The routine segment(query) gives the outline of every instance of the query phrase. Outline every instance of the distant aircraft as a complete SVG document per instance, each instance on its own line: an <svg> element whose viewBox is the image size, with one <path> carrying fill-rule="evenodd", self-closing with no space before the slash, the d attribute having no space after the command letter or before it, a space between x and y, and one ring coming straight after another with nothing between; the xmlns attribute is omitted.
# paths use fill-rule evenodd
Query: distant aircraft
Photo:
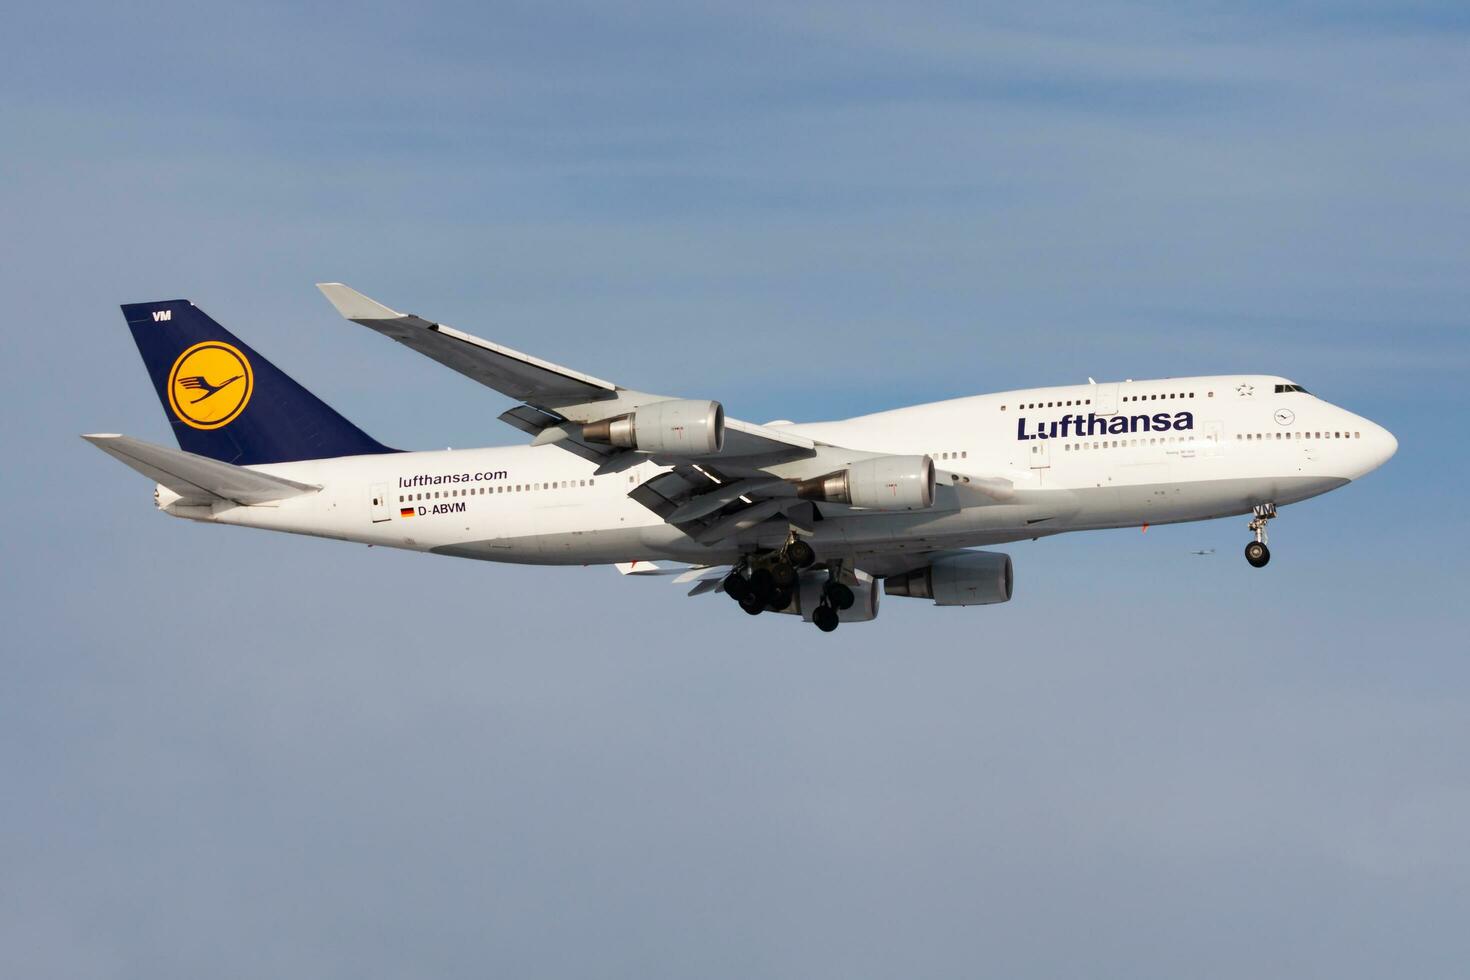
<svg viewBox="0 0 1470 980"><path fill-rule="evenodd" d="M769 611L799 615L825 631L876 617L879 593L928 599L945 607L1009 601L1014 575L1008 554L967 549L1068 532L1252 515L1246 559L1257 568L1270 561L1265 528L1279 507L1333 490L1382 466L1398 448L1391 433L1276 376L1221 376L1069 385L958 398L832 422L754 424L727 417L720 403L632 390L379 304L338 282L318 286L341 314L516 400L499 418L533 437L526 446L403 453L378 443L185 299L122 306L181 449L177 450L110 433L83 437L155 482L155 505L170 515L492 561L537 564L615 564L627 574L674 574L696 594L723 591L751 615ZM691 340L691 351L720 355L725 342Z"/></svg>
<svg viewBox="0 0 1470 980"><path fill-rule="evenodd" d="M1215 553L1215 549L1211 548L1209 549L1197 550L1190 552L1191 555L1200 556L1213 556Z"/></svg>

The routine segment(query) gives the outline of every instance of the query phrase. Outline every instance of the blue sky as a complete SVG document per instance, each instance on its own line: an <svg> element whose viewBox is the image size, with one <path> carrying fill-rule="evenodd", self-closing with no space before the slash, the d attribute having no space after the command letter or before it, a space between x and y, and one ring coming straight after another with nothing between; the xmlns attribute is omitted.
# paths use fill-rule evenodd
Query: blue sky
<svg viewBox="0 0 1470 980"><path fill-rule="evenodd" d="M0 364L6 529L0 693L0 974L32 977L813 976L1446 976L1470 958L1470 789L1463 435L1470 359L1470 63L1462 4L820 4L33 5L7 14L9 70L0 92L0 283L15 309ZM147 484L75 438L96 430L169 438L116 304L188 296L382 441L411 448L512 444L503 398L338 319L310 285L339 278L386 302L633 386L719 399L744 419L820 419L988 390L1082 379L1277 372L1396 431L1399 456L1360 484L1282 513L1268 570L1245 566L1243 520L1017 544L1017 599L1004 607L952 611L891 599L877 622L833 636L599 569L517 569L169 521L153 512Z"/></svg>

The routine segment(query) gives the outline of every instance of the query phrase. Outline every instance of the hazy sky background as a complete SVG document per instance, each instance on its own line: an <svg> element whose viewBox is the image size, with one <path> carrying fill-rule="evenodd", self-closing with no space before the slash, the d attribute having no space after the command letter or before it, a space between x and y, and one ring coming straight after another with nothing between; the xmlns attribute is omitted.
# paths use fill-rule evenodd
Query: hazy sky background
<svg viewBox="0 0 1470 980"><path fill-rule="evenodd" d="M0 573L0 976L29 978L820 977L1458 977L1470 954L1470 692L1465 433L1470 417L1470 18L1463 3L731 4L25 4L6 11L7 65L0 87L0 285L11 308L0 375L7 522ZM1244 564L1245 519L1020 543L1013 603L958 611L889 598L877 622L834 633L598 569L521 569L172 521L152 511L150 485L75 437L99 429L165 442L170 434L116 304L187 296L385 443L414 448L510 444L523 437L494 419L510 401L337 317L311 285L342 279L385 302L635 387L717 399L744 419L835 417L986 390L1084 380L1252 371L1280 373L1396 432L1400 454L1361 484L1282 512L1266 571Z"/></svg>

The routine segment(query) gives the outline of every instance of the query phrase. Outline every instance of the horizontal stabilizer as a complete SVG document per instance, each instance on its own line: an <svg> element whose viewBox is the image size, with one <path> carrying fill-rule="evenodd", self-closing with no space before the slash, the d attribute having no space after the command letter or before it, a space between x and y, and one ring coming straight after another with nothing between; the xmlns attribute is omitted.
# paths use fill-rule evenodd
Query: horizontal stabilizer
<svg viewBox="0 0 1470 980"><path fill-rule="evenodd" d="M81 436L93 445L188 501L206 503L229 501L242 505L260 504L318 491L319 487L299 483L184 451L160 446L118 434L89 434Z"/></svg>
<svg viewBox="0 0 1470 980"><path fill-rule="evenodd" d="M687 568L683 566L673 567L665 567L651 561L643 560L636 560L629 562L616 563L615 567L621 575L650 576L664 576L679 575L686 572Z"/></svg>

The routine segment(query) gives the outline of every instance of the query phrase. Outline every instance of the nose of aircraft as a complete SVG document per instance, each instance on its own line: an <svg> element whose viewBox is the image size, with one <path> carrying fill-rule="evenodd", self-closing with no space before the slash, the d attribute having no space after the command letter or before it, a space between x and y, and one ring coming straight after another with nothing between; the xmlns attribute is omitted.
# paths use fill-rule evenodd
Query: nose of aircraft
<svg viewBox="0 0 1470 980"><path fill-rule="evenodd" d="M1388 461L1398 450L1398 442L1395 436L1385 428L1364 418L1361 429L1362 434L1360 447L1355 447L1359 457L1356 478L1378 468Z"/></svg>

